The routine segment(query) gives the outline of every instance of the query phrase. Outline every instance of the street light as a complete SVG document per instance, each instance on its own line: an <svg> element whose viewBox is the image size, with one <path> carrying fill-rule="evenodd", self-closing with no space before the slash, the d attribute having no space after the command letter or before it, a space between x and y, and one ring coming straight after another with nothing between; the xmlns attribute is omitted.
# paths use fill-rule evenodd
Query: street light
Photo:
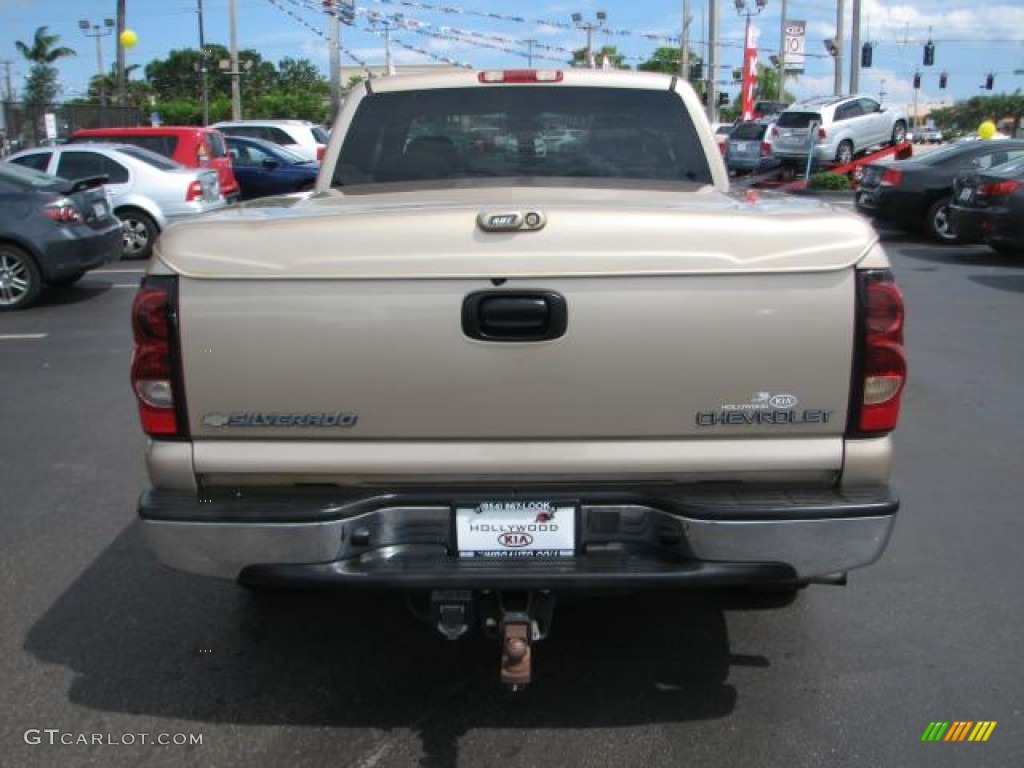
<svg viewBox="0 0 1024 768"><path fill-rule="evenodd" d="M589 68L594 68L595 64L593 56L593 31L603 26L607 19L607 14L603 11L597 11L595 15L596 17L596 22L584 22L584 18L582 14L578 13L573 13L571 17L574 24L578 29L584 29L587 33L587 42L585 60L585 66Z"/></svg>
<svg viewBox="0 0 1024 768"><path fill-rule="evenodd" d="M102 27L98 24L92 24L87 20L79 20L78 25L85 36L95 38L96 42L97 68L97 73L99 77L101 104L105 99L105 88L102 79L104 75L104 65L102 51L101 38L112 34L116 22L110 18L105 18Z"/></svg>

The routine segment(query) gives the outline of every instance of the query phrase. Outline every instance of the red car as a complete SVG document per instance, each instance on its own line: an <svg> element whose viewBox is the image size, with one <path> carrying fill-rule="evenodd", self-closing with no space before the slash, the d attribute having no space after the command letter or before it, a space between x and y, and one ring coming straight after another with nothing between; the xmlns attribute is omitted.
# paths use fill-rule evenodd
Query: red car
<svg viewBox="0 0 1024 768"><path fill-rule="evenodd" d="M191 126L160 126L156 127L131 127L80 129L72 135L70 142L101 142L131 144L159 153L188 167L217 169L222 194L231 204L240 198L240 187L234 175L231 160L224 136L218 131L209 127Z"/></svg>

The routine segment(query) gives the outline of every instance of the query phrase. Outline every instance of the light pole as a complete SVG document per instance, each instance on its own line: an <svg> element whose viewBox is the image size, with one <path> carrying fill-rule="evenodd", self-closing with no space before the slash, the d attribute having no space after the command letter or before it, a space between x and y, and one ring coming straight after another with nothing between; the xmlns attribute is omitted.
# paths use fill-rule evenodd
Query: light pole
<svg viewBox="0 0 1024 768"><path fill-rule="evenodd" d="M587 42L585 60L585 67L590 68L595 68L593 52L593 34L594 30L602 27L607 19L607 14L603 11L596 11L596 22L584 22L583 15L579 13L573 13L571 18L576 27L587 31Z"/></svg>
<svg viewBox="0 0 1024 768"><path fill-rule="evenodd" d="M114 19L110 18L105 18L102 27L98 24L92 24L87 20L79 20L78 25L85 36L96 38L97 73L99 78L101 104L105 101L106 89L102 79L105 75L102 50L101 38L112 34L115 23Z"/></svg>

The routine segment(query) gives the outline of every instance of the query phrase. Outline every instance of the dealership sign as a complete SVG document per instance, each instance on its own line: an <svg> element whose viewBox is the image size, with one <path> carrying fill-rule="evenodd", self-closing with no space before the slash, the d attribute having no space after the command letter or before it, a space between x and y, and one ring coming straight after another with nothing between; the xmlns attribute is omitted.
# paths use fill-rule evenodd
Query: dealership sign
<svg viewBox="0 0 1024 768"><path fill-rule="evenodd" d="M803 73L805 64L805 42L806 22L789 20L785 24L785 33L784 37L785 43L785 71L793 73Z"/></svg>

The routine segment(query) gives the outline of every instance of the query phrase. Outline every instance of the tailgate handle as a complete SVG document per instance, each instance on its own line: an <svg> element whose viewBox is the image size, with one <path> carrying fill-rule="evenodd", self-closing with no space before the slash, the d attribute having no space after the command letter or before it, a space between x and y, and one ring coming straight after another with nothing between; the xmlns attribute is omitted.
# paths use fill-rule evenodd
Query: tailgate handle
<svg viewBox="0 0 1024 768"><path fill-rule="evenodd" d="M565 299L559 293L543 291L482 291L467 295L463 303L462 314L462 331L470 338L488 341L541 341L559 338L564 334L567 326L567 309Z"/></svg>

